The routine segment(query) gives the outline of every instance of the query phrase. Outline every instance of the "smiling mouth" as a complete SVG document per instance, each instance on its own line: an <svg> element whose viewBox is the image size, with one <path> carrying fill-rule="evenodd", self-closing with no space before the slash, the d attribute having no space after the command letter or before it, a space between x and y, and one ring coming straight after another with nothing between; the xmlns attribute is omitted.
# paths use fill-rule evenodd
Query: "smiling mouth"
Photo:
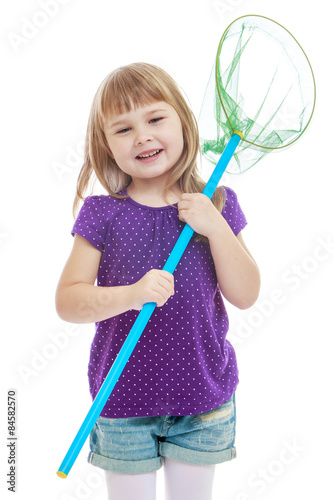
<svg viewBox="0 0 333 500"><path fill-rule="evenodd" d="M161 149L157 149L157 150L150 152L152 153L147 154L137 155L137 158L140 159L145 159L150 158L156 156L162 151Z"/></svg>

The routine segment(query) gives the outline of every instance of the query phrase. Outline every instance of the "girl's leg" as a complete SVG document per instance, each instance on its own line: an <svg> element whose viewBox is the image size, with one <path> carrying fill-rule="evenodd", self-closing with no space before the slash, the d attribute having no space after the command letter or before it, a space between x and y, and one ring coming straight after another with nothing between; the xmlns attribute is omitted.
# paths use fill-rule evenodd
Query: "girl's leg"
<svg viewBox="0 0 333 500"><path fill-rule="evenodd" d="M214 477L215 465L195 465L184 463L168 458L164 458L165 497L165 500L211 500L212 496L213 481Z"/></svg>
<svg viewBox="0 0 333 500"><path fill-rule="evenodd" d="M143 474L122 474L109 471L105 471L108 494L108 500L156 500L156 471Z"/></svg>

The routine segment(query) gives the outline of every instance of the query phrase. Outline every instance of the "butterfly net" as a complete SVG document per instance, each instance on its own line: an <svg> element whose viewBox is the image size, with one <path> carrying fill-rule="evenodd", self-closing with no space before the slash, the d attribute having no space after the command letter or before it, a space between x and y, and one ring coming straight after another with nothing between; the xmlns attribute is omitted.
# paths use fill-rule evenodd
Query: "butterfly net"
<svg viewBox="0 0 333 500"><path fill-rule="evenodd" d="M243 16L235 21L226 29L220 41L214 66L207 87L199 117L200 138L202 154L211 163L216 164L235 129L243 133L243 138L227 168L227 172L236 174L244 172L257 163L260 159L271 151L287 147L296 141L305 131L311 119L315 103L315 83L312 68L304 51L292 35L279 24L267 18L259 16Z"/></svg>

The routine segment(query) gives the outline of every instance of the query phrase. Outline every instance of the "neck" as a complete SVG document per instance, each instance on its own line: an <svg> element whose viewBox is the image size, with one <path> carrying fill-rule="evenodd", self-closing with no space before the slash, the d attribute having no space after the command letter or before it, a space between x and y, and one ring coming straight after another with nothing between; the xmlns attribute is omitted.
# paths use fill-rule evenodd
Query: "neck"
<svg viewBox="0 0 333 500"><path fill-rule="evenodd" d="M127 188L127 192L130 197L139 203L149 206L162 206L168 204L173 204L179 201L181 193L179 187L175 185L168 190L165 198L165 192L166 182L156 182L156 179L133 179Z"/></svg>

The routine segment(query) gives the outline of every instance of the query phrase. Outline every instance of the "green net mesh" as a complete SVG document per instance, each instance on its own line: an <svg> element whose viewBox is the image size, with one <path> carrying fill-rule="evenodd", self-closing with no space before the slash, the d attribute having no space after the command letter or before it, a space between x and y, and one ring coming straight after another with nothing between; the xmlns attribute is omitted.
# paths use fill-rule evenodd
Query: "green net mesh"
<svg viewBox="0 0 333 500"><path fill-rule="evenodd" d="M238 130L243 133L243 138L227 169L228 173L242 173L257 163L260 159L271 151L287 147L293 143L303 134L311 119L315 104L315 83L312 68L304 51L292 35L279 24L265 17L250 15L236 19L225 31L220 41L214 66L208 83L199 118L199 126L202 154L207 160L215 165L220 157L233 131Z"/></svg>

